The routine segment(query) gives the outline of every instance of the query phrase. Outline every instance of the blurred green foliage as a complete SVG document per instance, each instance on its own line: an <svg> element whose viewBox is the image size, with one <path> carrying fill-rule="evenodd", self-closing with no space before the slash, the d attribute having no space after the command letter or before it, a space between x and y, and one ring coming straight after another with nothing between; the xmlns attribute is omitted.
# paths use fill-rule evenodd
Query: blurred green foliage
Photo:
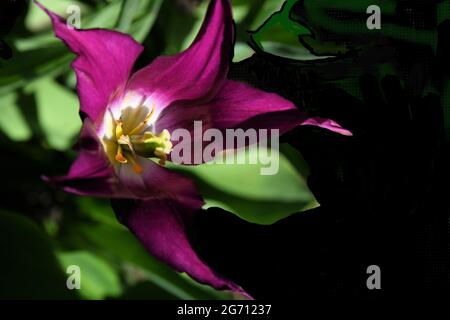
<svg viewBox="0 0 450 320"><path fill-rule="evenodd" d="M77 138L81 123L78 113L78 101L75 89L76 82L70 64L74 57L53 35L48 17L32 3L6 40L13 48L13 58L2 62L0 70L0 144L8 159L1 159L10 170L3 177L2 193L4 197L0 213L1 261L8 261L8 266L3 266L0 296L6 298L80 298L89 299L122 298L155 299L209 299L230 298L229 293L218 292L196 283L186 276L178 274L149 255L133 236L118 223L107 201L73 196L50 188L39 178L41 174L64 174L76 155L71 148ZM295 212L317 205L305 182L308 169L301 157L288 147L283 145L279 173L274 176L259 176L260 165L208 165L191 168L175 168L194 178L210 206L220 206L252 222L264 224L273 222ZM198 32L208 1L182 0L165 1L161 0L40 0L43 5L64 16L69 5L80 5L82 28L112 28L130 34L144 45L146 50L137 64L144 65L159 55L178 52L188 46ZM283 0L233 0L233 8L238 30L234 61L243 60L254 53L247 43L250 39L248 30L255 30L274 12L281 8ZM82 268L82 289L76 292L65 289L66 267L73 264ZM277 39L258 38L259 44L279 42L277 47L292 46L292 31L287 25L286 36L282 31L276 33Z"/></svg>

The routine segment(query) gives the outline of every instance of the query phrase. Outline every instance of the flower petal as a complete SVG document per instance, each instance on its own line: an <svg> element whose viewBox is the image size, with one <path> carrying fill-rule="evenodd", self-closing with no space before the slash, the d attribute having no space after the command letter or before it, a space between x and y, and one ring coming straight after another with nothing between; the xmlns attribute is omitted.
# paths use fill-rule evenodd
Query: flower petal
<svg viewBox="0 0 450 320"><path fill-rule="evenodd" d="M113 207L120 221L126 225L136 236L150 253L158 259L166 263L179 272L185 272L200 283L208 284L217 289L230 290L237 292L249 297L240 287L217 274L200 259L192 247L186 233L186 224L185 215L191 216L196 209L183 206L176 202L160 200L140 201L132 201L114 200Z"/></svg>
<svg viewBox="0 0 450 320"><path fill-rule="evenodd" d="M213 126L219 128L253 128L280 129L280 135L300 125L309 125L318 126L345 135L351 135L351 132L343 128L338 124L332 120L315 117L308 117L305 113L301 111L291 102L274 93L269 93L252 87L244 83L230 80L225 83L215 99L209 104L209 108L212 114Z"/></svg>
<svg viewBox="0 0 450 320"><path fill-rule="evenodd" d="M152 98L160 110L175 101L186 101L199 100L204 102L210 100L216 93L225 79L231 62L234 37L234 28L230 0L211 0L205 19L197 37L190 47L185 51L177 55L160 57L148 66L135 73L130 81L128 90L137 91Z"/></svg>
<svg viewBox="0 0 450 320"><path fill-rule="evenodd" d="M148 159L137 156L136 162L142 169L142 173L136 173L133 169L133 164L123 164L118 167L118 176L122 184L136 196L134 197L145 200L162 199L177 201L187 206L197 208L201 208L204 203L196 188L194 182L178 173L165 168Z"/></svg>
<svg viewBox="0 0 450 320"><path fill-rule="evenodd" d="M134 198L134 195L123 186L115 174L114 169L111 165L104 151L102 144L98 139L92 122L86 119L82 127L79 145L79 155L72 165L67 175L58 177L43 177L46 181L55 186L63 188L67 192L79 195L115 198Z"/></svg>
<svg viewBox="0 0 450 320"><path fill-rule="evenodd" d="M103 114L112 96L123 90L130 76L131 71L136 60L144 48L129 36L118 32L100 29L82 30L77 30L69 27L64 19L45 8L35 0L37 5L43 9L51 18L56 36L62 40L77 57L72 66L76 73L77 79L77 89L80 100L80 111L87 116L94 122Z"/></svg>
<svg viewBox="0 0 450 320"><path fill-rule="evenodd" d="M159 131L166 129L172 132L177 129L182 128L193 132L194 121L202 121L203 129L214 128L222 130L240 128L245 130L250 128L259 129L279 129L281 134L285 133L300 125L311 125L323 128L345 135L353 135L350 131L343 128L333 120L316 117L309 117L291 102L276 94L263 91L237 81L227 80L215 98L210 102L204 105L186 105L174 104L162 111L154 127Z"/></svg>

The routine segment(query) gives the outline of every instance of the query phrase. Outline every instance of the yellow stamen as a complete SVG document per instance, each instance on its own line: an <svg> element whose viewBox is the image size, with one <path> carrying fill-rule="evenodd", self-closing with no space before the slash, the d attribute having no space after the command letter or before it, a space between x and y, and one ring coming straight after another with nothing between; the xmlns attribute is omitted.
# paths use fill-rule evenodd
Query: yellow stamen
<svg viewBox="0 0 450 320"><path fill-rule="evenodd" d="M128 162L126 157L123 154L122 149L120 145L118 145L117 153L115 157L116 160L120 163L124 164Z"/></svg>
<svg viewBox="0 0 450 320"><path fill-rule="evenodd" d="M155 105L153 102L151 111L150 111L142 122L131 131L128 135L133 135L138 133L143 130L155 112Z"/></svg>
<svg viewBox="0 0 450 320"><path fill-rule="evenodd" d="M111 118L113 121L115 125L115 131L116 139L119 139L123 133L122 126L122 125L121 121L116 120L112 111L109 107L108 109L107 109L109 113Z"/></svg>
<svg viewBox="0 0 450 320"><path fill-rule="evenodd" d="M142 173L143 169L136 161L137 155L135 152L133 145L130 141L129 137L124 135L119 139L118 140L119 145L117 150L121 150L121 148L120 144L126 144L129 148L132 154L128 153L125 157L125 159L130 162L133 166L133 168L134 172L138 174Z"/></svg>
<svg viewBox="0 0 450 320"><path fill-rule="evenodd" d="M115 130L116 138L118 141L123 135L123 124L121 120L120 120L116 122L116 126Z"/></svg>
<svg viewBox="0 0 450 320"><path fill-rule="evenodd" d="M160 159L159 164L164 166L166 163L167 159L167 155L162 148L156 148L154 152L155 155Z"/></svg>

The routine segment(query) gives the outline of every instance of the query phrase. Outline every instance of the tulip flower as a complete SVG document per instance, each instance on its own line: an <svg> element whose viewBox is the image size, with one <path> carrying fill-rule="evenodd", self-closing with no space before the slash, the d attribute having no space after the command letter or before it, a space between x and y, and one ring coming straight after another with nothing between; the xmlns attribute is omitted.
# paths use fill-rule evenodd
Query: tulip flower
<svg viewBox="0 0 450 320"><path fill-rule="evenodd" d="M229 128L256 128L279 129L281 134L301 125L314 125L347 135L351 134L332 120L308 117L291 102L275 94L258 90L245 83L228 80L227 75L232 60L234 33L231 5L229 0L211 0L203 24L196 38L188 49L176 55L159 57L142 69L134 72L133 66L144 48L128 35L114 31L101 29L79 30L67 26L65 20L37 3L51 18L56 36L77 56L72 65L77 77L77 88L83 125L78 145L79 155L66 176L45 179L73 194L110 198L119 220L127 226L143 244L150 254L163 261L179 272L185 272L197 281L219 289L230 290L244 294L244 290L209 267L194 251L186 234L190 219L205 204L192 181L164 167L172 149L171 133L178 128L192 129L193 121L201 121L209 127L221 130Z"/></svg>

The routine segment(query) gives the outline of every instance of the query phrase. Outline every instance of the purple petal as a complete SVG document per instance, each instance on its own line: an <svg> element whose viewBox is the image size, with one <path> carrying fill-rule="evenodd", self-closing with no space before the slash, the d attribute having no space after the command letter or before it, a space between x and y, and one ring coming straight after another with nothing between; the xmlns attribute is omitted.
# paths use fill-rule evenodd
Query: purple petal
<svg viewBox="0 0 450 320"><path fill-rule="evenodd" d="M141 157L137 157L137 162L143 170L142 173L136 173L131 164L122 164L118 169L118 175L122 184L138 198L143 200L164 199L177 201L186 206L197 208L201 208L204 203L196 188L194 183L189 179L176 172L172 171L161 166L150 160Z"/></svg>
<svg viewBox="0 0 450 320"><path fill-rule="evenodd" d="M85 114L94 122L102 116L111 98L123 90L130 76L131 71L136 60L144 48L129 36L121 33L102 29L82 30L70 29L63 18L51 12L35 1L37 5L45 11L51 18L56 36L62 40L77 57L72 66L75 71L77 78L77 89L80 100L80 111Z"/></svg>
<svg viewBox="0 0 450 320"><path fill-rule="evenodd" d="M160 57L156 59L153 63L134 74L127 89L139 92L152 98L161 110L168 105L176 101L188 101L197 100L205 102L213 98L226 77L231 60L234 35L231 7L229 0L212 0L210 4L204 21L200 31L192 45L185 51L177 55Z"/></svg>
<svg viewBox="0 0 450 320"><path fill-rule="evenodd" d="M204 105L188 105L174 104L162 111L155 126L159 132L166 128L171 132L182 127L192 132L194 121L202 121L203 129L214 128L223 130L239 128L246 129L252 128L257 129L279 129L281 134L285 133L300 125L311 125L323 128L345 135L353 135L350 131L343 128L333 120L316 117L309 117L291 102L274 93L269 93L252 87L244 83L227 80L215 98L210 102Z"/></svg>
<svg viewBox="0 0 450 320"><path fill-rule="evenodd" d="M134 198L135 196L122 185L116 175L104 151L102 144L98 139L93 125L87 118L82 127L79 145L79 155L72 165L67 175L58 177L44 177L45 180L55 186L63 188L67 192L79 195L115 198Z"/></svg>
<svg viewBox="0 0 450 320"><path fill-rule="evenodd" d="M217 274L199 258L192 247L186 234L186 227L184 217L192 215L196 209L183 206L176 202L159 200L141 201L119 201L113 201L113 207L120 220L131 230L153 256L166 263L177 271L186 273L194 279L201 283L208 284L217 289L224 290L231 290L249 297L240 287Z"/></svg>
<svg viewBox="0 0 450 320"><path fill-rule="evenodd" d="M213 123L213 127L220 128L229 128L280 129L280 135L300 125L309 125L318 126L345 135L352 135L350 131L344 129L338 124L332 120L314 117L307 117L306 114L297 109L293 103L276 94L266 92L252 87L244 83L229 80L224 85L216 97L208 106L212 114Z"/></svg>

